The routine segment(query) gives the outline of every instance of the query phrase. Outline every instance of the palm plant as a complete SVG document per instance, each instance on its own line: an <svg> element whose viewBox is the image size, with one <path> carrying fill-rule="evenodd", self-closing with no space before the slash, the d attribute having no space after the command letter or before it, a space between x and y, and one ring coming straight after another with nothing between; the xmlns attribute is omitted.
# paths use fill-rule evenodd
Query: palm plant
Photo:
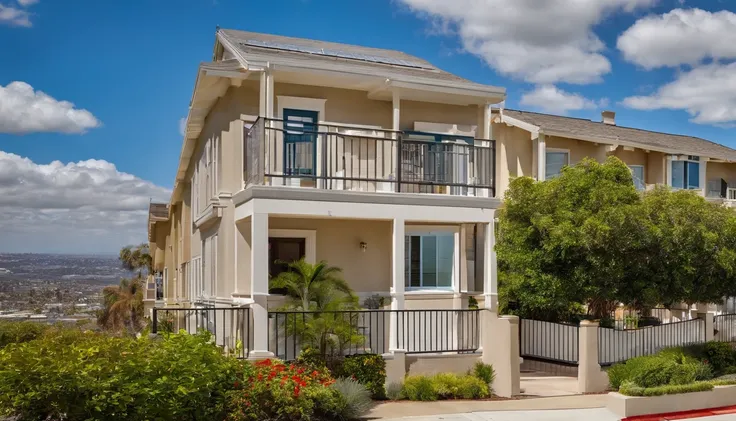
<svg viewBox="0 0 736 421"><path fill-rule="evenodd" d="M343 310L358 310L357 298L347 283L340 275L342 271L341 268L329 266L324 260L313 265L302 259L286 264L289 270L271 279L270 288L282 288L290 299L286 306L286 310L298 310L309 312L301 317L285 317L285 330L298 336L302 345L316 348L321 355L334 354L342 354L344 350L354 344L360 344L365 340L357 331L358 313L344 313Z"/></svg>
<svg viewBox="0 0 736 421"><path fill-rule="evenodd" d="M119 255L119 259L123 268L132 271L138 271L137 277L142 279L142 269L145 268L148 274L152 274L152 258L150 254L149 245L145 243L143 243L136 246L126 246L121 249Z"/></svg>
<svg viewBox="0 0 736 421"><path fill-rule="evenodd" d="M135 278L133 279L122 279L119 286L108 286L103 289L103 295L104 307L98 316L98 325L103 328L115 331L121 331L124 329L133 334L137 332L143 325L143 290L141 278Z"/></svg>
<svg viewBox="0 0 736 421"><path fill-rule="evenodd" d="M270 288L280 288L285 290L287 295L291 300L289 306L293 309L300 309L304 311L322 311L329 307L346 305L355 301L353 292L347 283L341 276L342 269L330 266L324 261L314 264L308 263L303 258L293 262L279 262L288 265L288 269L270 280Z"/></svg>

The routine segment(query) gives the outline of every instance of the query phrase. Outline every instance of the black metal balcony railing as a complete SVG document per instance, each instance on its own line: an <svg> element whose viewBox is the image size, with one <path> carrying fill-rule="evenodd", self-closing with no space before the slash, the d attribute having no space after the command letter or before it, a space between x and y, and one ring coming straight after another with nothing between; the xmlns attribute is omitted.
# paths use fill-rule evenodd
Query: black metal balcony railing
<svg viewBox="0 0 736 421"><path fill-rule="evenodd" d="M200 307L190 308L168 307L153 307L151 330L153 334L162 333L176 333L183 329L192 335L201 330L209 331L212 335L215 344L221 347L229 353L241 359L248 357L251 346L251 330L250 307Z"/></svg>
<svg viewBox="0 0 736 421"><path fill-rule="evenodd" d="M285 129L283 120L259 118L246 132L244 150L244 180L246 185L277 185L339 190L383 192L428 193L486 197L495 197L495 141L489 140L460 138L450 141L418 140L403 132L321 124L310 130L295 128L291 121Z"/></svg>

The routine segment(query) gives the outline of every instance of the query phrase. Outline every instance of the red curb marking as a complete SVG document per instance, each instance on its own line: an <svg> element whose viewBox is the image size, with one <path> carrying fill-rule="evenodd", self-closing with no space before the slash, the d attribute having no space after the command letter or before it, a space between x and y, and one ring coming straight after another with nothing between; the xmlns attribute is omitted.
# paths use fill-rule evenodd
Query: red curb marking
<svg viewBox="0 0 736 421"><path fill-rule="evenodd" d="M732 406L728 407L725 407L709 409L678 412L654 415L635 416L622 419L621 421L667 421L682 420L698 418L717 415L736 414L736 406Z"/></svg>

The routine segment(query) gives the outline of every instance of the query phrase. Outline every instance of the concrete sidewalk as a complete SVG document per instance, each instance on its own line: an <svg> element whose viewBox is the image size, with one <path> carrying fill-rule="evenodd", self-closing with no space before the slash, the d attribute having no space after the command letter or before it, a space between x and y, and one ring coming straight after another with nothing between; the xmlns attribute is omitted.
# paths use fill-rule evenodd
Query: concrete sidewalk
<svg viewBox="0 0 736 421"><path fill-rule="evenodd" d="M595 408L591 409L571 409L532 411L507 411L479 412L411 417L396 418L390 419L383 419L383 421L587 421L591 420L600 421L619 421L619 418L604 408Z"/></svg>
<svg viewBox="0 0 736 421"><path fill-rule="evenodd" d="M579 395L543 398L490 401L471 401L455 400L428 402L386 402L378 405L364 418L379 420L393 420L408 417L435 416L426 420L444 418L435 418L440 415L456 414L480 413L504 411L538 411L576 409L587 409L604 408L606 404L606 394L600 395ZM455 418L465 420L469 418ZM532 421L528 417L526 421Z"/></svg>

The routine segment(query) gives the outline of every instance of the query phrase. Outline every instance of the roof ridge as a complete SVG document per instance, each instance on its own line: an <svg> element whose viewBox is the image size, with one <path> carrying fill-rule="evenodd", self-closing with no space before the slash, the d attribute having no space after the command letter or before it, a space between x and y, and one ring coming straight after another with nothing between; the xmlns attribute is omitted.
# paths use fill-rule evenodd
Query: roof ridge
<svg viewBox="0 0 736 421"><path fill-rule="evenodd" d="M711 140L695 136L683 134L665 132L634 127L618 125L605 125L608 127L615 128L619 128L639 131L649 133L661 134L670 136L674 136L698 140L710 143L736 152L736 149ZM579 120L589 122L596 124L607 124L603 122L580 117L574 117L554 114L506 108L505 110L515 111L521 113L534 114L568 119Z"/></svg>

